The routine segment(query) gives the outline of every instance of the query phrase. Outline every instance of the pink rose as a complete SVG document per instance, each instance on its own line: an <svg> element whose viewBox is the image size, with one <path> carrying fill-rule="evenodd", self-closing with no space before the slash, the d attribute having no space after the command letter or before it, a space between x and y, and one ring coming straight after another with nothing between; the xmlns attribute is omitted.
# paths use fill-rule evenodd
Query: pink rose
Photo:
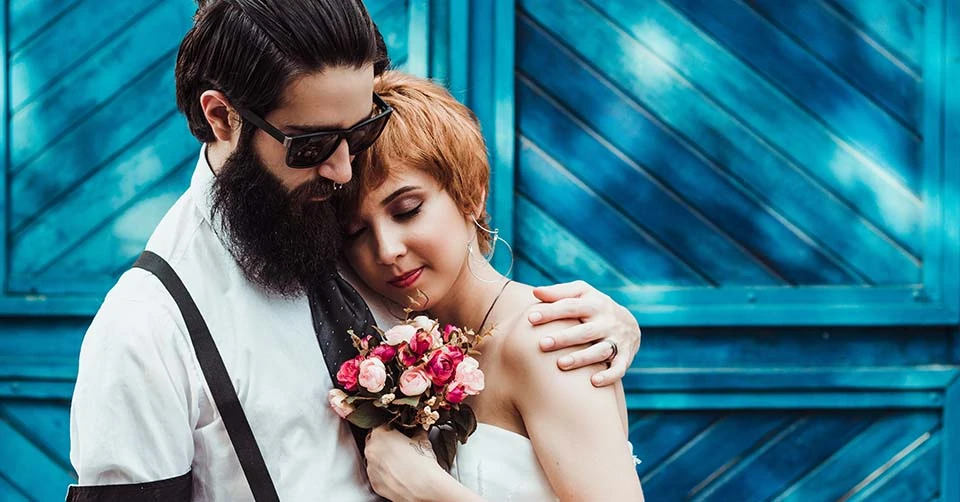
<svg viewBox="0 0 960 502"><path fill-rule="evenodd" d="M358 383L359 367L363 358L362 356L358 356L343 363L339 369L336 376L339 383L347 390L351 391L356 389Z"/></svg>
<svg viewBox="0 0 960 502"><path fill-rule="evenodd" d="M371 357L362 361L359 366L359 372L358 381L360 385L370 392L375 393L381 391L385 385L386 377L386 369L383 361L375 357Z"/></svg>
<svg viewBox="0 0 960 502"><path fill-rule="evenodd" d="M422 369L416 368L410 368L403 372L399 379L399 386L402 393L408 396L414 396L419 395L426 391L429 387L431 382L426 374Z"/></svg>
<svg viewBox="0 0 960 502"><path fill-rule="evenodd" d="M416 334L417 328L411 325L401 324L403 325L398 325L391 328L384 333L384 338L387 344L393 346L399 345L400 343L407 342Z"/></svg>
<svg viewBox="0 0 960 502"><path fill-rule="evenodd" d="M416 334L411 339L409 342L410 351L417 356L421 356L431 349L434 343L432 335L424 330L418 330Z"/></svg>
<svg viewBox="0 0 960 502"><path fill-rule="evenodd" d="M439 328L439 323L423 315L415 317L412 321L414 326L427 332L432 336L433 342L431 348L438 348L442 343L442 337Z"/></svg>
<svg viewBox="0 0 960 502"><path fill-rule="evenodd" d="M397 357L404 366L408 367L416 365L419 361L420 357L412 352L408 344L404 343L398 347Z"/></svg>
<svg viewBox="0 0 960 502"><path fill-rule="evenodd" d="M448 387L445 397L447 402L456 404L462 402L467 395L462 385L452 385Z"/></svg>
<svg viewBox="0 0 960 502"><path fill-rule="evenodd" d="M447 383L454 375L457 365L463 360L464 356L461 350L456 347L443 346L433 352L425 367L427 374L435 385L441 386Z"/></svg>
<svg viewBox="0 0 960 502"><path fill-rule="evenodd" d="M345 401L348 396L346 393L339 389L333 388L328 394L328 399L329 403L333 409L341 418L345 419L356 409Z"/></svg>
<svg viewBox="0 0 960 502"><path fill-rule="evenodd" d="M385 363L391 361L397 352L396 348L390 345L382 344L374 347L370 354L371 356L379 359Z"/></svg>
<svg viewBox="0 0 960 502"><path fill-rule="evenodd" d="M369 348L372 337L369 335L366 336L360 339L360 347L363 351Z"/></svg>
<svg viewBox="0 0 960 502"><path fill-rule="evenodd" d="M449 324L444 327L442 334L442 339L443 343L449 342L451 333L457 329L455 326Z"/></svg>
<svg viewBox="0 0 960 502"><path fill-rule="evenodd" d="M479 362L473 358L468 356L457 366L453 382L453 384L458 384L462 386L467 395L476 395L485 388L484 374L479 368Z"/></svg>

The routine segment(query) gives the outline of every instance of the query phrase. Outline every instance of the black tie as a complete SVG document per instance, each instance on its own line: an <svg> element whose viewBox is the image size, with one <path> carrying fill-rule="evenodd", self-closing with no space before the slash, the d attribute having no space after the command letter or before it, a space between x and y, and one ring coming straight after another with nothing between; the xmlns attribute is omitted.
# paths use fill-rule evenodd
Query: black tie
<svg viewBox="0 0 960 502"><path fill-rule="evenodd" d="M372 334L375 321L371 312L359 293L337 273L330 277L319 282L308 290L308 296L315 332L334 386L340 388L336 378L336 374L342 363L358 355L358 351L353 345L348 331L352 330L356 335L361 337L367 334ZM362 457L365 440L365 432L351 424L351 429Z"/></svg>

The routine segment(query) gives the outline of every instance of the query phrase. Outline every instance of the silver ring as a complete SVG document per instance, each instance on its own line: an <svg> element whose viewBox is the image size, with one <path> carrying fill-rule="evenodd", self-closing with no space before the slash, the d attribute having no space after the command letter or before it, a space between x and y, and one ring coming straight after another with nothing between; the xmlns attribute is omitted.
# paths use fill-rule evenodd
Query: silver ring
<svg viewBox="0 0 960 502"><path fill-rule="evenodd" d="M603 341L608 343L611 347L612 351L611 355L605 361L612 361L617 357L618 353L618 345L613 341L609 339L604 339Z"/></svg>

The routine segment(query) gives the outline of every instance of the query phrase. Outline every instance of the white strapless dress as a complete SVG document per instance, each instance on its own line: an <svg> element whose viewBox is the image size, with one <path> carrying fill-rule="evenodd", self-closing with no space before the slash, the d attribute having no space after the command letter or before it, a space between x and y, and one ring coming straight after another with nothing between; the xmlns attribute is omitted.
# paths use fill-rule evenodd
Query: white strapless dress
<svg viewBox="0 0 960 502"><path fill-rule="evenodd" d="M558 500L539 463L532 444L529 439L519 434L488 424L478 423L476 431L469 437L466 444L458 445L456 457L451 474L466 487L489 501L506 502L512 501L525 502L554 501Z"/></svg>

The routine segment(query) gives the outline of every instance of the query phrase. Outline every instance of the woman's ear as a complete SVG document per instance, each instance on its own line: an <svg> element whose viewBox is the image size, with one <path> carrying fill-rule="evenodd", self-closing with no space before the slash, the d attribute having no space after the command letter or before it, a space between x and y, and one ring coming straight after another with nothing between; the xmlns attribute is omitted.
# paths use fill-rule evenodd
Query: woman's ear
<svg viewBox="0 0 960 502"><path fill-rule="evenodd" d="M230 104L225 95L219 91L213 90L207 90L201 94L200 100L202 109L205 117L217 139L226 142L232 142L239 133L241 122L239 115L236 111Z"/></svg>

